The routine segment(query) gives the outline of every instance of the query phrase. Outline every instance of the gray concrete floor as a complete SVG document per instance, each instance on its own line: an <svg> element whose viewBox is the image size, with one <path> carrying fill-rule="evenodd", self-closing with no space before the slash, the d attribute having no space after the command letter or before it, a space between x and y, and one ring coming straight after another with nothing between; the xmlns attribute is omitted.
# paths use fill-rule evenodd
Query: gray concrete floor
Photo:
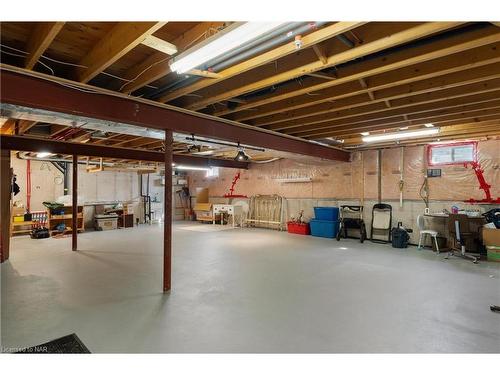
<svg viewBox="0 0 500 375"><path fill-rule="evenodd" d="M80 235L80 252L70 252L70 238L38 240L14 237L10 261L2 265L1 334L3 348L31 346L74 332L93 352L500 352L500 314L490 313L489 304L500 304L500 268L498 264L483 262L479 265L460 259L445 260L428 250L400 249L368 242L362 245L356 240L337 241L257 229L239 229L205 233L182 230L183 224L176 224L174 228L173 289L170 294L162 295L162 227L150 226L104 232L93 232Z"/></svg>

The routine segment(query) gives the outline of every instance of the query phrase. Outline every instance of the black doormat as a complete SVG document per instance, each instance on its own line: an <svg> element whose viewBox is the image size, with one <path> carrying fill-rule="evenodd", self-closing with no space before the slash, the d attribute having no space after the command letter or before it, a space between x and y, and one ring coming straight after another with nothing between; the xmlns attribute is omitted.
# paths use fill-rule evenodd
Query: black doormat
<svg viewBox="0 0 500 375"><path fill-rule="evenodd" d="M68 354L87 353L91 353L85 345L81 341L75 333L32 347L24 349L15 353L19 354Z"/></svg>

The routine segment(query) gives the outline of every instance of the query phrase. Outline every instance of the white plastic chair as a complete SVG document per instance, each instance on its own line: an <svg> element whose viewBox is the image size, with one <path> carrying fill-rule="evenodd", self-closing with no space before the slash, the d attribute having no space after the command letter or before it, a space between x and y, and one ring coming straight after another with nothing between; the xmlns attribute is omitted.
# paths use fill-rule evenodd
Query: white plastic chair
<svg viewBox="0 0 500 375"><path fill-rule="evenodd" d="M441 253L440 252L437 240L438 232L434 230L429 229L425 229L424 215L418 215L417 220L417 225L420 233L419 238L418 250L419 249L421 249L422 239L423 239L425 235L430 235L434 240L436 248L437 254Z"/></svg>

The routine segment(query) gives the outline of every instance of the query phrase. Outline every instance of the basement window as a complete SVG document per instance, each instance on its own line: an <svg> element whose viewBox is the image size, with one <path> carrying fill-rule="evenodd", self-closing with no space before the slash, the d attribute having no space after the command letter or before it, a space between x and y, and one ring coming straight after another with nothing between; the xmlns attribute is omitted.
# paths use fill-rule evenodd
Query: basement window
<svg viewBox="0 0 500 375"><path fill-rule="evenodd" d="M211 167L207 172L206 177L219 177L219 168L217 167Z"/></svg>
<svg viewBox="0 0 500 375"><path fill-rule="evenodd" d="M427 155L427 161L430 166L463 164L469 162L477 161L477 142L473 141L466 142L460 142L430 145L428 146Z"/></svg>

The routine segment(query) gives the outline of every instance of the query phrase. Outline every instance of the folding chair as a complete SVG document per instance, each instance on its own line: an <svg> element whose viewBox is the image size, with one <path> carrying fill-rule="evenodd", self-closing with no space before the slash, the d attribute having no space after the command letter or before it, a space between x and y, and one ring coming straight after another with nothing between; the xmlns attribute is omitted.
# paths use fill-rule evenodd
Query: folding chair
<svg viewBox="0 0 500 375"><path fill-rule="evenodd" d="M373 206L372 212L372 216L370 236L370 240L373 242L384 243L391 242L392 213L392 205L382 203L378 203ZM380 232L387 233L388 239L387 241L379 239L374 239L373 236L375 231Z"/></svg>

